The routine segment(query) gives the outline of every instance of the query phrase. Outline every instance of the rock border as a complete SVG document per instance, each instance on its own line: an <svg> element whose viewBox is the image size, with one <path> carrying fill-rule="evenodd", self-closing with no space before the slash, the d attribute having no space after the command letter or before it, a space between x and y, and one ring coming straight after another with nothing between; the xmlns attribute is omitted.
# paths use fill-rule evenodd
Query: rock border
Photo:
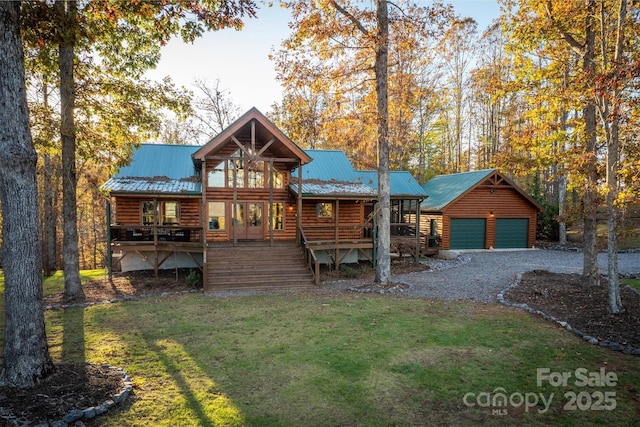
<svg viewBox="0 0 640 427"><path fill-rule="evenodd" d="M575 328L567 322L558 319L539 310L533 308L524 303L516 303L509 301L505 298L505 294L511 289L517 287L522 278L523 273L518 273L511 284L497 295L498 302L506 306L519 308L531 313L539 316L548 321L554 322L564 328L591 344L627 354L636 356L640 355L640 348L629 345L623 345L617 342L605 340L599 340Z"/></svg>
<svg viewBox="0 0 640 427"><path fill-rule="evenodd" d="M361 285L348 287L347 290L352 292L367 293L392 294L400 293L405 292L411 289L412 285L407 282L397 280L393 280L392 282L394 286L391 288L376 288L376 285L372 284L370 287Z"/></svg>

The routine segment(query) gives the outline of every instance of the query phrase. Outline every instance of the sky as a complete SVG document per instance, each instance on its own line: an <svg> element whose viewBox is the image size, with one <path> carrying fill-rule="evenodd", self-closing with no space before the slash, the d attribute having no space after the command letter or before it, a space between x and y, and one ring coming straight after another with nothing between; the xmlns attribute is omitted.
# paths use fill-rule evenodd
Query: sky
<svg viewBox="0 0 640 427"><path fill-rule="evenodd" d="M212 88L218 80L232 102L240 107L241 114L253 107L266 114L271 108L272 104L281 100L282 89L276 79L275 63L268 59L270 52L279 50L282 41L290 35L291 31L288 26L290 15L288 10L277 6L269 7L259 2L260 8L257 12L257 18L246 21L243 30L228 29L207 33L190 45L178 39L171 40L162 50L162 58L157 68L148 73L146 77L159 80L169 75L175 83L195 92L193 84L196 79L207 81ZM458 14L465 17L473 17L478 23L479 32L485 30L499 14L497 0L444 0L445 3L453 4ZM426 0L415 0L419 3Z"/></svg>

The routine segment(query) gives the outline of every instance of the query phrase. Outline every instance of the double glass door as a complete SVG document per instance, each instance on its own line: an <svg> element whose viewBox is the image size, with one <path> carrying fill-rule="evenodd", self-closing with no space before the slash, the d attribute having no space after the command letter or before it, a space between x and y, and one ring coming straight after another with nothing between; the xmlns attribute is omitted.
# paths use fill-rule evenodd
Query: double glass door
<svg viewBox="0 0 640 427"><path fill-rule="evenodd" d="M263 203L259 202L237 202L232 204L232 220L234 237L237 239L254 239L258 240L264 238L263 215Z"/></svg>

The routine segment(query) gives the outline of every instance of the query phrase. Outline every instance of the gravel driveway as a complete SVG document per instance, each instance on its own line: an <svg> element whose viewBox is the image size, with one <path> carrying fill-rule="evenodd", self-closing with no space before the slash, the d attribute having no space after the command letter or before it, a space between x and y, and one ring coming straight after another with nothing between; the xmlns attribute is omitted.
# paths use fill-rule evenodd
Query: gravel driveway
<svg viewBox="0 0 640 427"><path fill-rule="evenodd" d="M578 273L582 272L583 254L578 252L530 249L528 250L501 250L460 252L460 256L456 260L448 261L435 260L431 262L435 270L411 273L395 276L396 280L410 284L412 288L402 293L408 297L419 298L431 298L451 300L469 300L488 303L495 303L497 294L511 284L518 273L539 269L560 273ZM618 258L619 273L640 273L640 253L619 253ZM598 256L599 266L602 273L606 273L607 267L606 254L602 253ZM332 287L339 284L334 283Z"/></svg>

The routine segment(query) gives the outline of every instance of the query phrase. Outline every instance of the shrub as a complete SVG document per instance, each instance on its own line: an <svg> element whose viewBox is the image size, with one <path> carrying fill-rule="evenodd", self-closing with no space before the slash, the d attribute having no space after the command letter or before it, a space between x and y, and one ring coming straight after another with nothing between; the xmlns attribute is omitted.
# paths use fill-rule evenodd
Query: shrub
<svg viewBox="0 0 640 427"><path fill-rule="evenodd" d="M186 278L186 282L187 286L195 288L198 288L202 286L202 279L200 273L196 270L191 270L187 276Z"/></svg>

